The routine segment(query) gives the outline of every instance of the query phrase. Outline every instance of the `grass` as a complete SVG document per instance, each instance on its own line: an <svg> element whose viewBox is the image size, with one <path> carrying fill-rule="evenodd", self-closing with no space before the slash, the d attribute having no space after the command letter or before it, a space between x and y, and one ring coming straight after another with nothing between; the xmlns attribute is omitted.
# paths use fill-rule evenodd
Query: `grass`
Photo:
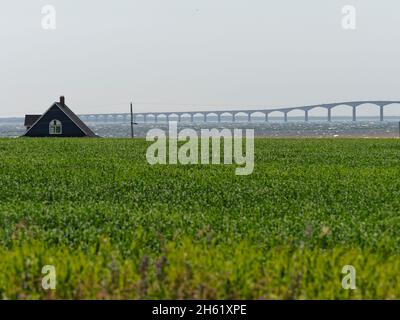
<svg viewBox="0 0 400 320"><path fill-rule="evenodd" d="M108 298L157 299L161 298L308 299L399 299L400 292L400 141L392 139L257 139L255 146L255 169L253 174L245 177L235 176L235 166L213 165L181 166L149 166L144 158L148 144L145 140L107 139L2 139L0 145L0 297L15 299L81 299ZM47 292L41 288L41 268L47 264L55 265L57 273L57 290ZM355 265L357 272L357 291L342 290L342 266Z"/></svg>

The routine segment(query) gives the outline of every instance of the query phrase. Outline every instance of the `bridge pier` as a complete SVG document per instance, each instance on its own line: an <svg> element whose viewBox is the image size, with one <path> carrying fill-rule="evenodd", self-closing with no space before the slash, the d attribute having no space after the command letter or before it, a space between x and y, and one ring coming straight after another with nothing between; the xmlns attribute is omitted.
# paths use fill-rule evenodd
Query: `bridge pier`
<svg viewBox="0 0 400 320"><path fill-rule="evenodd" d="M147 123L147 114L144 114L143 119L144 123Z"/></svg>
<svg viewBox="0 0 400 320"><path fill-rule="evenodd" d="M207 121L207 115L208 114L204 113L204 123L208 122Z"/></svg>
<svg viewBox="0 0 400 320"><path fill-rule="evenodd" d="M248 121L250 124L251 120L251 113L248 113Z"/></svg>
<svg viewBox="0 0 400 320"><path fill-rule="evenodd" d="M305 110L305 121L308 122L309 120L309 111L307 110Z"/></svg>
<svg viewBox="0 0 400 320"><path fill-rule="evenodd" d="M288 120L288 112L284 112L284 122L287 122Z"/></svg>
<svg viewBox="0 0 400 320"><path fill-rule="evenodd" d="M356 121L356 106L353 106L352 119L352 121Z"/></svg>
<svg viewBox="0 0 400 320"><path fill-rule="evenodd" d="M217 115L218 117L218 123L221 123L221 114L218 113Z"/></svg>
<svg viewBox="0 0 400 320"><path fill-rule="evenodd" d="M269 120L269 113L265 113L265 122L268 122Z"/></svg>
<svg viewBox="0 0 400 320"><path fill-rule="evenodd" d="M380 106L380 121L383 122L384 120L384 106Z"/></svg>
<svg viewBox="0 0 400 320"><path fill-rule="evenodd" d="M331 116L331 108L328 108L328 122L331 122L332 117Z"/></svg>

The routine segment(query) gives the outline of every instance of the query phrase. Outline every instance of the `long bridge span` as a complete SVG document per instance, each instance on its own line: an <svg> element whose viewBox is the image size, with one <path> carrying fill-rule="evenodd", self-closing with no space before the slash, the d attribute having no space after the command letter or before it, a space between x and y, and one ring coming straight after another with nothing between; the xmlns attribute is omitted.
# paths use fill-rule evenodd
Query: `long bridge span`
<svg viewBox="0 0 400 320"><path fill-rule="evenodd" d="M251 118L254 113L263 114L266 122L268 122L270 113L279 112L283 114L284 121L287 122L289 113L296 110L300 110L304 112L304 121L309 121L309 112L316 108L321 108L326 109L326 120L330 122L332 119L332 111L335 107L342 106L346 106L352 109L352 120L357 122L357 110L364 105L368 104L376 106L379 110L380 121L384 121L384 107L393 104L400 104L400 101L354 101L350 102L341 102L306 106L270 109L265 109L261 108L257 109L238 109L234 110L202 111L162 112L142 112L133 114L134 122L136 122L140 119L145 123L157 123L161 118L165 121L171 121L172 116L175 121L181 122L184 117L194 123L196 116L196 122L202 121L207 123L207 117L212 116L217 117L219 123L221 120L221 116L231 116L233 122L237 121L237 115L243 115L247 116L247 121L251 123ZM112 121L116 122L121 120L125 122L130 121L130 113L112 113L108 114L86 114L80 115L80 118L85 121L105 122Z"/></svg>

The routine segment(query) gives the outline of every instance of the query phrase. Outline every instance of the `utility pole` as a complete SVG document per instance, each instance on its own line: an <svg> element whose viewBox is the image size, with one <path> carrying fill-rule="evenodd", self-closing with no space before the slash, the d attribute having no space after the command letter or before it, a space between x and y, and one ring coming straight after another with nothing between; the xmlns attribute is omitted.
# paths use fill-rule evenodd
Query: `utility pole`
<svg viewBox="0 0 400 320"><path fill-rule="evenodd" d="M133 111L133 105L132 101L130 105L131 121L131 138L134 138L134 126Z"/></svg>

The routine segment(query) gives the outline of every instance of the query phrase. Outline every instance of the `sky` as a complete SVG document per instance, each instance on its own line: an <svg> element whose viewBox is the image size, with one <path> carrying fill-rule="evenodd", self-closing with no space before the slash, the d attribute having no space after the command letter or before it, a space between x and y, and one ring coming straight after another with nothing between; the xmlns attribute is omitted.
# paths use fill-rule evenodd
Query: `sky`
<svg viewBox="0 0 400 320"><path fill-rule="evenodd" d="M61 95L65 95L67 104L77 113L129 112L129 101L134 101L136 112L159 111L210 110L289 107L355 100L400 100L400 2L396 0L213 0L68 0L2 0L0 6L0 117L21 116L27 113L42 113ZM342 20L347 15L342 12L344 5L352 5L356 10L355 29L344 29ZM41 10L46 4L55 8L55 29L43 28L43 21L48 22L48 15Z"/></svg>

